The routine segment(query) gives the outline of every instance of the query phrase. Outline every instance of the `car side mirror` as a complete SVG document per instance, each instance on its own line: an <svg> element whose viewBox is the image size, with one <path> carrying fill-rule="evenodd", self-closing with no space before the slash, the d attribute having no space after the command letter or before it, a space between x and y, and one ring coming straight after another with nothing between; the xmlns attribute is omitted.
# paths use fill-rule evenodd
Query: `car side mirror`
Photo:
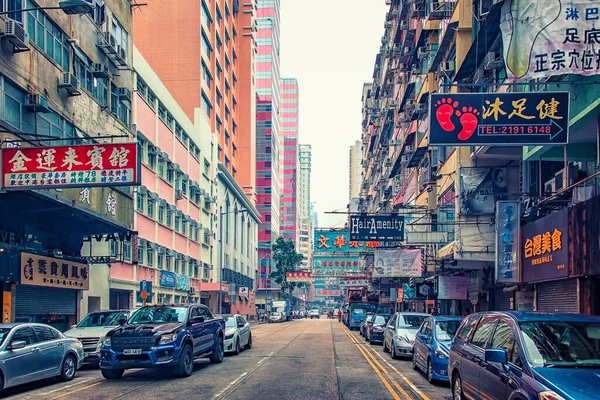
<svg viewBox="0 0 600 400"><path fill-rule="evenodd" d="M488 362L492 362L499 363L503 365L504 365L508 364L508 360L507 351L504 349L489 349L485 350L485 361Z"/></svg>
<svg viewBox="0 0 600 400"><path fill-rule="evenodd" d="M121 318L118 320L118 324L121 326L125 325L127 321L127 319L125 318Z"/></svg>
<svg viewBox="0 0 600 400"><path fill-rule="evenodd" d="M420 334L418 338L424 342L430 341L429 340L429 336L425 334Z"/></svg>
<svg viewBox="0 0 600 400"><path fill-rule="evenodd" d="M24 348L27 344L25 341L14 341L10 343L9 350L16 350Z"/></svg>

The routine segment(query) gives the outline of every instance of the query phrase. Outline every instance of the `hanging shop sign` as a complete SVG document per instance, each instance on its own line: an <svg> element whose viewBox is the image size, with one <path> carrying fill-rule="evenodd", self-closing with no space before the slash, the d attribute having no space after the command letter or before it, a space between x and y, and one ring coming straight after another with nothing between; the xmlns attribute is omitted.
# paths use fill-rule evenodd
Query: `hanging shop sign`
<svg viewBox="0 0 600 400"><path fill-rule="evenodd" d="M404 288L397 288L397 293L396 302L398 303L402 303L404 299Z"/></svg>
<svg viewBox="0 0 600 400"><path fill-rule="evenodd" d="M242 296L248 297L249 295L249 287L239 287L238 290L238 295L244 297Z"/></svg>
<svg viewBox="0 0 600 400"><path fill-rule="evenodd" d="M476 145L489 145L516 146L553 144L551 145L568 144L569 92L537 92L503 93L494 92L490 93L430 94L430 121L431 119L429 145L471 146Z"/></svg>
<svg viewBox="0 0 600 400"><path fill-rule="evenodd" d="M304 282L308 283L313 282L313 278L311 272L286 272L286 281L291 282Z"/></svg>
<svg viewBox="0 0 600 400"><path fill-rule="evenodd" d="M416 245L439 244L444 244L448 243L448 232L431 231L425 232L411 232L407 231L405 244L410 245Z"/></svg>
<svg viewBox="0 0 600 400"><path fill-rule="evenodd" d="M360 267L359 256L313 256L312 263L312 273L316 272L323 273L327 271L332 271L351 272L358 271Z"/></svg>
<svg viewBox="0 0 600 400"><path fill-rule="evenodd" d="M498 201L496 205L496 258L495 266L496 268L496 282L503 283L515 283L520 282L521 263L520 256L520 201Z"/></svg>
<svg viewBox="0 0 600 400"><path fill-rule="evenodd" d="M375 264L373 270L373 277L421 277L423 270L421 253L421 249L397 249L393 250L376 250L374 254Z"/></svg>
<svg viewBox="0 0 600 400"><path fill-rule="evenodd" d="M333 289L335 290L329 289L316 289L315 291L315 295L318 296L339 296L341 293L339 289Z"/></svg>
<svg viewBox="0 0 600 400"><path fill-rule="evenodd" d="M597 61L597 52L594 52L594 44L600 43L598 35L599 6L597 2L581 0L574 0L566 2L538 0L527 3L514 0L506 0L502 7L500 20L505 22L500 24L507 77L512 80L529 81L533 79L565 74L594 75L600 73L600 67ZM530 10L536 10L532 16Z"/></svg>
<svg viewBox="0 0 600 400"><path fill-rule="evenodd" d="M87 264L83 263L70 261L62 258L56 258L21 252L21 284L61 288L85 290L89 290L89 268Z"/></svg>
<svg viewBox="0 0 600 400"><path fill-rule="evenodd" d="M77 187L86 188L104 186L128 186L140 184L138 149L137 143L74 145L69 146L5 148L1 150L2 185L5 190L22 190L46 188L62 188Z"/></svg>
<svg viewBox="0 0 600 400"><path fill-rule="evenodd" d="M459 195L460 215L479 215L494 214L496 202L499 196L507 192L507 168L461 168L460 173L460 191Z"/></svg>
<svg viewBox="0 0 600 400"><path fill-rule="evenodd" d="M341 288L351 288L368 287L369 281L366 277L362 279L345 279L339 282Z"/></svg>
<svg viewBox="0 0 600 400"><path fill-rule="evenodd" d="M175 288L176 286L176 274L173 273L168 271L161 271L160 278L160 286L170 288Z"/></svg>
<svg viewBox="0 0 600 400"><path fill-rule="evenodd" d="M437 298L440 300L467 300L468 296L467 289L469 280L467 276L438 276L438 291Z"/></svg>
<svg viewBox="0 0 600 400"><path fill-rule="evenodd" d="M524 225L522 229L522 239L523 243L522 252L522 257L523 281L531 283L564 278L568 277L568 209L564 209L529 224Z"/></svg>
<svg viewBox="0 0 600 400"><path fill-rule="evenodd" d="M350 216L350 241L400 241L404 240L404 217L392 215L388 216L384 216L360 214L355 214Z"/></svg>
<svg viewBox="0 0 600 400"><path fill-rule="evenodd" d="M356 253L372 251L375 248L381 247L382 245L380 241L356 241L350 240L350 234L349 230L329 230L317 229L315 231L314 242L314 253L338 253L342 252L347 253Z"/></svg>
<svg viewBox="0 0 600 400"><path fill-rule="evenodd" d="M176 286L177 290L188 291L190 287L191 278L188 276L180 274L176 274Z"/></svg>

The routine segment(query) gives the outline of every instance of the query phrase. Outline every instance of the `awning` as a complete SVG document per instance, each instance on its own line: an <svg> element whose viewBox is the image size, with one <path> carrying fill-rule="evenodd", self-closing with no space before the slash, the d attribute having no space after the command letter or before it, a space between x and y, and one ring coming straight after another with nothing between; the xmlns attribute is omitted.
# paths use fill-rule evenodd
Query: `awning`
<svg viewBox="0 0 600 400"><path fill-rule="evenodd" d="M407 166L407 168L413 168L418 166L421 160L428 150L428 146L422 146L424 147L420 147L416 148Z"/></svg>
<svg viewBox="0 0 600 400"><path fill-rule="evenodd" d="M486 56L493 43L500 34L499 26L502 6L505 1L501 1L493 5L487 17L482 24L482 25L455 77L455 81L460 81L471 77L476 71Z"/></svg>
<svg viewBox="0 0 600 400"><path fill-rule="evenodd" d="M430 67L429 72L437 72L439 65L443 59L449 44L451 43L455 35L458 24L458 21L449 23L448 27L447 27L441 42L438 47L438 49Z"/></svg>
<svg viewBox="0 0 600 400"><path fill-rule="evenodd" d="M413 93L414 93L415 89L415 82L410 82L412 83L407 84L406 89L399 108L399 112L403 112L406 102Z"/></svg>

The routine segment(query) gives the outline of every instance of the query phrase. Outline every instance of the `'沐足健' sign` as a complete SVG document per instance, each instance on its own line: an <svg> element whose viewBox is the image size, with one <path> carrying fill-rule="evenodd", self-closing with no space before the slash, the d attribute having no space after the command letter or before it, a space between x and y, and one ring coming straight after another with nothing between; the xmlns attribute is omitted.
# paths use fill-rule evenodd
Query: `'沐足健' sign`
<svg viewBox="0 0 600 400"><path fill-rule="evenodd" d="M139 183L138 152L138 145L134 143L121 143L117 144L103 144L18 148L8 148L2 149L2 185L5 190L21 190L47 188L53 188L113 186L135 185Z"/></svg>

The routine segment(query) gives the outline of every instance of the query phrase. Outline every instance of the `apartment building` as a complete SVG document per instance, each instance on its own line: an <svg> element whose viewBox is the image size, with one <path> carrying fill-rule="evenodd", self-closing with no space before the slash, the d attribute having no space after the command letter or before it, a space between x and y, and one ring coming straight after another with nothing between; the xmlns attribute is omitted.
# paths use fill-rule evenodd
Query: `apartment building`
<svg viewBox="0 0 600 400"><path fill-rule="evenodd" d="M296 243L297 242L299 225L297 201L298 195L298 173L299 161L298 150L299 142L299 100L298 83L296 79L292 78L283 78L281 81L281 100L280 104L281 108L281 133L283 145L281 153L281 176L282 192L280 197L281 209L280 217L281 221L281 234L285 239L289 239Z"/></svg>

